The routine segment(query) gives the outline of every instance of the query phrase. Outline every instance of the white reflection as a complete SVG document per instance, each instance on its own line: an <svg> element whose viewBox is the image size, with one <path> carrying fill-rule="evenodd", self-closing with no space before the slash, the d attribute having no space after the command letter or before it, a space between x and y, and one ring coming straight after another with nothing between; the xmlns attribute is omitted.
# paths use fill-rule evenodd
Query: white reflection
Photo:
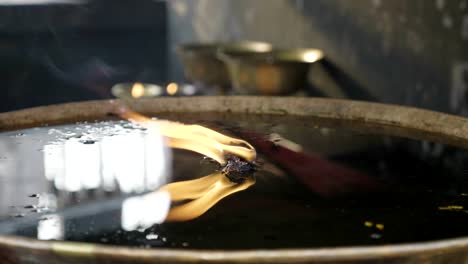
<svg viewBox="0 0 468 264"><path fill-rule="evenodd" d="M37 198L37 204L35 205L37 210L42 211L55 211L57 208L57 198L54 194L48 193L41 193Z"/></svg>
<svg viewBox="0 0 468 264"><path fill-rule="evenodd" d="M182 90L184 95L194 95L196 92L196 88L195 86L190 84L185 84L187 85L182 86Z"/></svg>
<svg viewBox="0 0 468 264"><path fill-rule="evenodd" d="M63 218L59 215L51 214L53 215L47 215L43 220L39 221L37 229L37 238L40 240L59 240L64 239L64 223Z"/></svg>
<svg viewBox="0 0 468 264"><path fill-rule="evenodd" d="M82 189L92 189L100 186L100 175L99 171L100 167L100 149L98 144L84 144L75 140L67 140L64 145L64 155L65 173L58 177L64 177L64 189L71 192L78 191Z"/></svg>
<svg viewBox="0 0 468 264"><path fill-rule="evenodd" d="M158 96L162 94L163 92L163 88L161 86L153 84L146 84L145 86L148 96Z"/></svg>
<svg viewBox="0 0 468 264"><path fill-rule="evenodd" d="M145 189L144 180L145 176L145 145L140 135L131 134L129 135L105 138L102 140L103 160L103 177L109 182L115 179L119 184L120 189L124 192L128 193L133 191L140 192Z"/></svg>
<svg viewBox="0 0 468 264"><path fill-rule="evenodd" d="M323 57L323 53L319 50L314 50L310 51L303 53L302 58L305 62L312 63L322 58Z"/></svg>
<svg viewBox="0 0 468 264"><path fill-rule="evenodd" d="M169 192L163 191L159 191L157 192L152 192L145 195L138 196L129 198L124 201L122 205L121 224L123 229L127 231L132 231L142 229L146 229L156 224L163 223L167 216L168 215L171 203L171 198Z"/></svg>
<svg viewBox="0 0 468 264"><path fill-rule="evenodd" d="M269 140L273 142L277 145L286 148L295 152L302 152L303 150L302 146L290 140L284 138L280 135L276 133L273 133L269 135Z"/></svg>
<svg viewBox="0 0 468 264"><path fill-rule="evenodd" d="M62 189L64 184L60 175L62 175L65 173L64 150L64 145L44 145L44 161L45 177L51 181L55 180L55 184L60 186L60 189Z"/></svg>
<svg viewBox="0 0 468 264"><path fill-rule="evenodd" d="M119 190L125 193L140 192L154 189L165 183L170 168L169 164L170 158L168 150L165 146L162 138L157 131L150 131L146 133L136 129L131 132L104 136L98 139L71 138L44 147L44 157L45 177L53 183L56 189L71 192L101 188L107 191Z"/></svg>

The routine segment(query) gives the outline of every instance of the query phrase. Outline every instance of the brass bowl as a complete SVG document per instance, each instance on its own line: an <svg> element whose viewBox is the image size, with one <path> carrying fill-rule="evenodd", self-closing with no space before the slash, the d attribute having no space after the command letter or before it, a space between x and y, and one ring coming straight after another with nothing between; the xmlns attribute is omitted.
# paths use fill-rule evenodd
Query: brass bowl
<svg viewBox="0 0 468 264"><path fill-rule="evenodd" d="M272 45L264 42L242 41L243 42L227 43L208 43L204 44L200 43L191 43L178 46L176 50L178 55L183 63L185 76L189 81L210 87L218 87L225 90L230 86L230 79L226 67L222 61L216 57L219 49L227 49L239 52L243 52L258 53L272 51Z"/></svg>
<svg viewBox="0 0 468 264"><path fill-rule="evenodd" d="M322 59L324 55L321 50L311 49L280 50L262 53L253 53L246 51L240 51L228 49L223 49L218 52L218 57L226 63L230 76L233 88L238 94L282 95L286 95L291 94L306 86L307 76L310 64Z"/></svg>

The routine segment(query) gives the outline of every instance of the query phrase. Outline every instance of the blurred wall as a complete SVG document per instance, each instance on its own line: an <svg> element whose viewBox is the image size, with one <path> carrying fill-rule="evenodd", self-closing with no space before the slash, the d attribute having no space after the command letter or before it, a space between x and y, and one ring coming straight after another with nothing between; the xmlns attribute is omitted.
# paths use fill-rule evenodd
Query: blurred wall
<svg viewBox="0 0 468 264"><path fill-rule="evenodd" d="M149 0L141 0L135 1L117 0L61 1L70 3L38 4L42 1L22 1L0 1L0 78L2 82L0 88L0 112L23 108L64 102L111 98L110 88L116 83L137 81L158 82L167 80L167 11L165 2Z"/></svg>
<svg viewBox="0 0 468 264"><path fill-rule="evenodd" d="M468 0L394 0L390 1L374 0L351 1L347 0L235 0L173 0L167 2L169 7L169 36L171 51L171 76L175 79L182 79L181 67L173 49L176 44L192 41L248 40L259 40L268 41L281 47L313 47L323 49L331 61L354 82L378 101L418 106L438 110L463 114L468 114Z"/></svg>

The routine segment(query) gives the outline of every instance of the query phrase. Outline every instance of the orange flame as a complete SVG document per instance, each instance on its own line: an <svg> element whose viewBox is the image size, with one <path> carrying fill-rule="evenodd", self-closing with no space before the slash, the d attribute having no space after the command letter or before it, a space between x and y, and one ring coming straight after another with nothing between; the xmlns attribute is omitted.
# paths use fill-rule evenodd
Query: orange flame
<svg viewBox="0 0 468 264"><path fill-rule="evenodd" d="M158 130L162 135L166 137L168 146L175 148L184 149L196 152L211 158L222 165L226 164L226 154L232 154L243 158L248 161L253 161L256 157L256 152L253 146L243 140L234 138L227 136L205 127L198 125L190 125L169 121L152 119L127 109L128 108L119 108L118 115L123 118L136 123L148 129L154 128Z"/></svg>
<svg viewBox="0 0 468 264"><path fill-rule="evenodd" d="M167 143L170 147L190 150L202 154L211 158L224 165L226 162L226 154L232 154L243 158L248 161L253 161L256 157L256 151L249 143L243 140L230 137L199 125L188 125L176 122L152 119L130 110L124 107L120 107L117 112L120 117L136 123L150 130L154 129L166 137ZM179 202L190 200L189 202L171 208L165 220L166 221L187 221L198 217L203 214L224 198L232 194L246 189L255 183L255 179L251 176L247 177L240 183L230 181L228 177L219 172L198 179L167 184L155 192L169 192L171 202Z"/></svg>
<svg viewBox="0 0 468 264"><path fill-rule="evenodd" d="M241 183L236 183L229 180L226 176L221 173L215 173L199 179L172 183L163 186L160 190L169 192L172 202L188 200L193 200L182 205L171 208L165 221L187 221L199 217L225 197L237 192L244 190L256 183L254 177L248 177Z"/></svg>

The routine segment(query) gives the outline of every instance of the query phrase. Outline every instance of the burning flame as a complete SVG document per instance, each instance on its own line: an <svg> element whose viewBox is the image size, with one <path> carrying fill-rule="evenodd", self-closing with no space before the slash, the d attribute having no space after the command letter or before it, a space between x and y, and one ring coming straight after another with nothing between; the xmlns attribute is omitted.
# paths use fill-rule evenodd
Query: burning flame
<svg viewBox="0 0 468 264"><path fill-rule="evenodd" d="M165 191L169 193L172 201L173 202L188 200L193 200L184 204L171 208L165 220L166 221L187 221L198 217L203 214L225 197L235 193L246 189L255 183L255 179L252 177L248 177L241 183L236 183L229 180L226 176L221 173L215 173L199 179L172 183L163 186L159 191Z"/></svg>
<svg viewBox="0 0 468 264"><path fill-rule="evenodd" d="M167 86L166 90L169 95L175 95L177 93L178 89L178 85L175 83L169 83Z"/></svg>
<svg viewBox="0 0 468 264"><path fill-rule="evenodd" d="M243 140L234 138L227 136L205 127L198 125L190 125L169 121L152 119L123 107L118 110L118 115L123 118L149 129L157 129L161 134L167 138L167 143L170 147L175 148L184 149L196 152L211 158L222 165L226 165L226 154L230 154L238 156L248 161L253 161L256 157L256 152L253 146Z"/></svg>
<svg viewBox="0 0 468 264"><path fill-rule="evenodd" d="M138 82L134 84L131 89L131 93L132 97L137 98L142 97L144 95L145 89L144 85L142 83L138 83Z"/></svg>
<svg viewBox="0 0 468 264"><path fill-rule="evenodd" d="M129 222L128 227L132 227L137 223L148 227L149 219L158 219L154 221L187 221L198 217L203 214L225 197L232 194L246 189L255 183L254 177L247 177L240 183L233 182L221 172L218 172L198 179L167 184L156 191L143 196L147 199L137 199L143 203L154 203L154 200L160 199L168 194L170 202L181 202L191 200L183 204L170 208L165 218L161 218L159 215L148 212L140 212L142 217L132 214L133 220ZM211 158L223 165L226 165L226 154L230 154L241 157L247 161L253 161L256 157L256 152L253 146L243 140L230 137L199 125L190 125L169 121L152 119L123 107L119 107L117 113L121 117L130 121L138 124L150 130L156 130L167 138L167 143L170 147L190 150L202 154ZM145 204L144 208L148 208Z"/></svg>

